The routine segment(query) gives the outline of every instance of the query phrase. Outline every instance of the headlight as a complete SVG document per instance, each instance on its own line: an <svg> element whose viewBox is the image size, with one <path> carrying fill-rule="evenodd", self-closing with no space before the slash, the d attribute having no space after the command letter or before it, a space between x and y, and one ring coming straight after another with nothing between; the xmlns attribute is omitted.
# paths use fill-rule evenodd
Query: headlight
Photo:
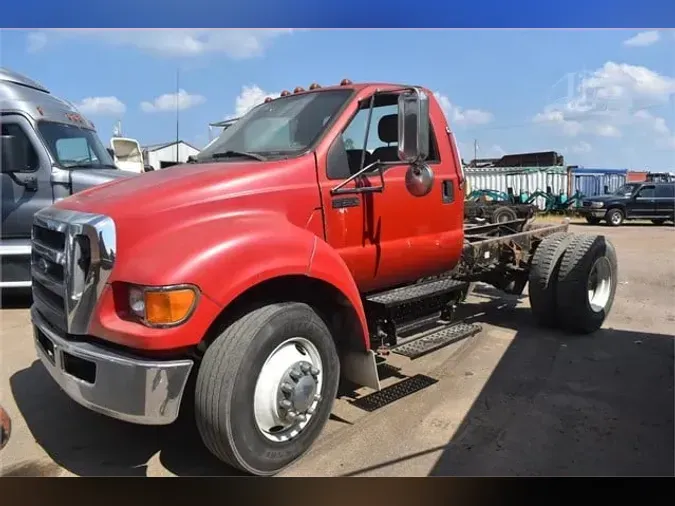
<svg viewBox="0 0 675 506"><path fill-rule="evenodd" d="M602 202L592 202L591 205L594 208L600 208L604 207L604 203Z"/></svg>
<svg viewBox="0 0 675 506"><path fill-rule="evenodd" d="M184 285L160 287L149 287L130 285L128 292L128 301L129 311L146 325L164 327L178 325L188 319L195 308L199 293L195 287L188 285Z"/></svg>

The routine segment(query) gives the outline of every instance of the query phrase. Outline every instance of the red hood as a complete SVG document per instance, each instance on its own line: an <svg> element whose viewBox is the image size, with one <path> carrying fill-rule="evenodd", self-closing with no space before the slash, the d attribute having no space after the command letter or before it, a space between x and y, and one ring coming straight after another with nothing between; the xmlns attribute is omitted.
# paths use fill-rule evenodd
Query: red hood
<svg viewBox="0 0 675 506"><path fill-rule="evenodd" d="M111 216L117 221L132 218L146 218L187 207L194 208L250 195L289 189L316 183L313 168L308 167L307 156L299 159L268 162L235 162L180 165L110 182L78 193L57 203L58 207Z"/></svg>

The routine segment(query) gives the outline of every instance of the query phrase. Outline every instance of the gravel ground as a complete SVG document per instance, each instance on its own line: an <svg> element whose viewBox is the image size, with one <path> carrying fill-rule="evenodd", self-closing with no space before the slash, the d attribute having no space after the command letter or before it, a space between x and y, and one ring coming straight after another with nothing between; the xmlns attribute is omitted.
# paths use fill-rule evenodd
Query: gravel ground
<svg viewBox="0 0 675 506"><path fill-rule="evenodd" d="M674 357L675 307L672 303L675 284L675 228L628 224L618 229L573 225L574 232L606 233L615 244L619 259L620 280L613 310L603 329L591 336L574 337L533 327L526 298L497 298L490 289L480 289L462 311L463 315L483 324L484 330L473 338L413 362L392 358L403 374L426 373L440 380L435 385L370 414L351 406L346 396L338 401L324 433L308 455L281 474L288 476L376 475L387 476L468 475L674 475ZM79 476L103 475L116 476L226 475L234 473L205 452L189 419L167 427L143 427L122 423L87 411L68 399L53 382L34 355L26 298L16 297L1 313L0 401L14 421L12 439L0 455L0 475Z"/></svg>

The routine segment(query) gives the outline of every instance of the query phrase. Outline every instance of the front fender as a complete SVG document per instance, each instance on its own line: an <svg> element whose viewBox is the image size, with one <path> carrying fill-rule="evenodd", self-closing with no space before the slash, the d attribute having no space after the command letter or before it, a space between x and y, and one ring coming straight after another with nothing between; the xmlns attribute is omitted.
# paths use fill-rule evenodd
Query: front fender
<svg viewBox="0 0 675 506"><path fill-rule="evenodd" d="M360 319L365 347L369 346L366 318L358 289L348 268L337 252L314 234L289 222L285 218L272 214L260 214L234 217L204 222L194 226L169 229L155 234L128 252L129 261L119 261L126 252L121 251L110 281L123 281L153 286L189 283L198 286L203 294L218 307L224 308L249 289L263 282L280 276L303 275L321 280L332 285L348 299ZM190 336L193 341L184 345L196 344L202 336Z"/></svg>

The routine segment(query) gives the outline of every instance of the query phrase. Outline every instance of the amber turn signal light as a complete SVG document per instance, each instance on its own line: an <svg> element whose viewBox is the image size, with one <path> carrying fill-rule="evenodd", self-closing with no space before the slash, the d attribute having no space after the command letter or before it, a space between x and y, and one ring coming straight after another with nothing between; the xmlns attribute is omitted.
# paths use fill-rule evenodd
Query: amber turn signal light
<svg viewBox="0 0 675 506"><path fill-rule="evenodd" d="M191 288L177 288L156 291L151 289L145 290L145 319L148 324L153 325L171 325L179 323L186 319L190 314L196 301L196 292Z"/></svg>

